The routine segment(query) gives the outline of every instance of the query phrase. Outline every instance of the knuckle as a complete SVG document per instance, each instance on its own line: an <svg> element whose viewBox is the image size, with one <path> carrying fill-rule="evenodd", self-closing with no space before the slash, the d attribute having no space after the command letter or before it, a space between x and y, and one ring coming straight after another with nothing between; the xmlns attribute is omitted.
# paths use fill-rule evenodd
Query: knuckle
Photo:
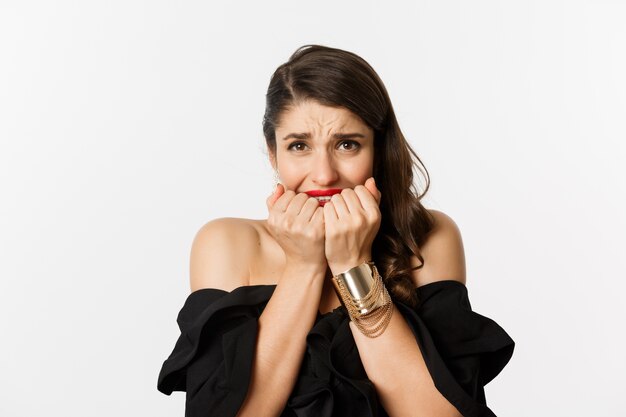
<svg viewBox="0 0 626 417"><path fill-rule="evenodd" d="M282 224L285 229L291 230L293 227L293 219L290 217L288 216L284 218Z"/></svg>
<svg viewBox="0 0 626 417"><path fill-rule="evenodd" d="M302 197L299 195L295 195L291 200L290 204L292 204L296 205L301 204L302 201Z"/></svg>

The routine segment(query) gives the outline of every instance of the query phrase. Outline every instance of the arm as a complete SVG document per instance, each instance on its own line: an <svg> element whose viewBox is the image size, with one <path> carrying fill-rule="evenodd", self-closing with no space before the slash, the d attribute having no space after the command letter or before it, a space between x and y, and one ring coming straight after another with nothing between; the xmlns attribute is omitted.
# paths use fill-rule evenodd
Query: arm
<svg viewBox="0 0 626 417"><path fill-rule="evenodd" d="M437 389L428 370L416 339L404 318L394 305L395 310L386 331L377 338L369 338L363 335L354 324L350 322L351 329L366 372L376 388L383 406L391 417L413 416L428 417L460 417L459 413ZM442 279L452 279L465 283L465 263L463 246L459 229L451 218L440 212L431 211L436 219L436 225L422 251L425 261L424 268L415 270L413 276L416 287Z"/></svg>
<svg viewBox="0 0 626 417"><path fill-rule="evenodd" d="M278 416L285 407L289 396L293 389L306 348L306 336L313 325L317 314L317 304L313 300L320 300L325 272L287 265L275 290L259 319L259 329L252 377L247 396L237 417L258 416Z"/></svg>
<svg viewBox="0 0 626 417"><path fill-rule="evenodd" d="M318 303L313 301L321 298L325 270L288 263L283 271L281 278L258 321L259 326L251 379L246 398L238 412L237 417L256 416L277 416L284 408L295 383L306 347L306 335L315 322ZM210 222L201 229L194 240L190 264L191 286L192 291L202 288L215 288L231 291L235 288L249 284L249 266L257 251L258 234L254 228L236 219L218 219Z"/></svg>
<svg viewBox="0 0 626 417"><path fill-rule="evenodd" d="M375 338L365 337L353 322L349 323L365 371L376 389L382 404L391 417L411 416L428 417L458 417L460 412L437 390L427 367L419 345L406 320L395 304L391 320L382 334ZM324 207L325 243L325 254L333 275L346 271L372 258L372 243L381 223L380 203L382 195L372 177L367 179L364 185L358 185L353 189L343 189L340 194L335 194ZM421 249L426 264L413 278L417 287L429 281L453 279L465 282L465 269L462 243L458 229L452 220L442 213L434 211L435 223L427 242Z"/></svg>

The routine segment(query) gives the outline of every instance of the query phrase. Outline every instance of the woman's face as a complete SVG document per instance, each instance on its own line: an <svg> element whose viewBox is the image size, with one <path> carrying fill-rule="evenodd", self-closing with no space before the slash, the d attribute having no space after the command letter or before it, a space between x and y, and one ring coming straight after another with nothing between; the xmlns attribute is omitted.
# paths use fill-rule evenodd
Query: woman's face
<svg viewBox="0 0 626 417"><path fill-rule="evenodd" d="M312 100L308 100L289 108L283 112L276 130L276 155L271 155L272 166L277 170L280 181L287 190L292 190L297 193L318 190L353 188L357 185L362 184L373 175L374 147L374 131L353 113L343 107L329 107Z"/></svg>

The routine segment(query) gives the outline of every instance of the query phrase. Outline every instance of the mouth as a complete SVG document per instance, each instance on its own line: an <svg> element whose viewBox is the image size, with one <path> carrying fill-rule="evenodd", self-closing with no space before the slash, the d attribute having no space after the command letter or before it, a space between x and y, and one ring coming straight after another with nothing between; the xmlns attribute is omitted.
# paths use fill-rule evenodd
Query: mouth
<svg viewBox="0 0 626 417"><path fill-rule="evenodd" d="M322 197L315 197L319 203L319 205L323 207L326 203L330 202L331 197L329 196L324 196Z"/></svg>
<svg viewBox="0 0 626 417"><path fill-rule="evenodd" d="M332 196L341 192L343 189L328 189L326 190L315 190L305 191L308 195L317 199L321 206L323 206L330 201Z"/></svg>

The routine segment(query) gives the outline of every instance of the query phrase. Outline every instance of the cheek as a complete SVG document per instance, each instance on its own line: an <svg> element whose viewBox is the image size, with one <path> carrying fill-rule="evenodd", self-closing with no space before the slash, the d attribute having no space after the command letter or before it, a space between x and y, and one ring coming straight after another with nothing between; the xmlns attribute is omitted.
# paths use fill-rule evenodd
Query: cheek
<svg viewBox="0 0 626 417"><path fill-rule="evenodd" d="M347 168L345 172L352 182L356 184L363 184L367 179L373 175L373 161L369 155L363 155L363 158L359 158L359 160L352 163Z"/></svg>
<svg viewBox="0 0 626 417"><path fill-rule="evenodd" d="M368 178L372 176L372 173L369 169L368 171L364 171L360 172L358 177L356 178L355 179L354 183L363 185Z"/></svg>
<svg viewBox="0 0 626 417"><path fill-rule="evenodd" d="M285 162L283 163L279 163L278 168L280 178L282 182L287 188L292 190L296 189L298 185L302 182L304 175L304 171L302 168L302 166L291 162Z"/></svg>

